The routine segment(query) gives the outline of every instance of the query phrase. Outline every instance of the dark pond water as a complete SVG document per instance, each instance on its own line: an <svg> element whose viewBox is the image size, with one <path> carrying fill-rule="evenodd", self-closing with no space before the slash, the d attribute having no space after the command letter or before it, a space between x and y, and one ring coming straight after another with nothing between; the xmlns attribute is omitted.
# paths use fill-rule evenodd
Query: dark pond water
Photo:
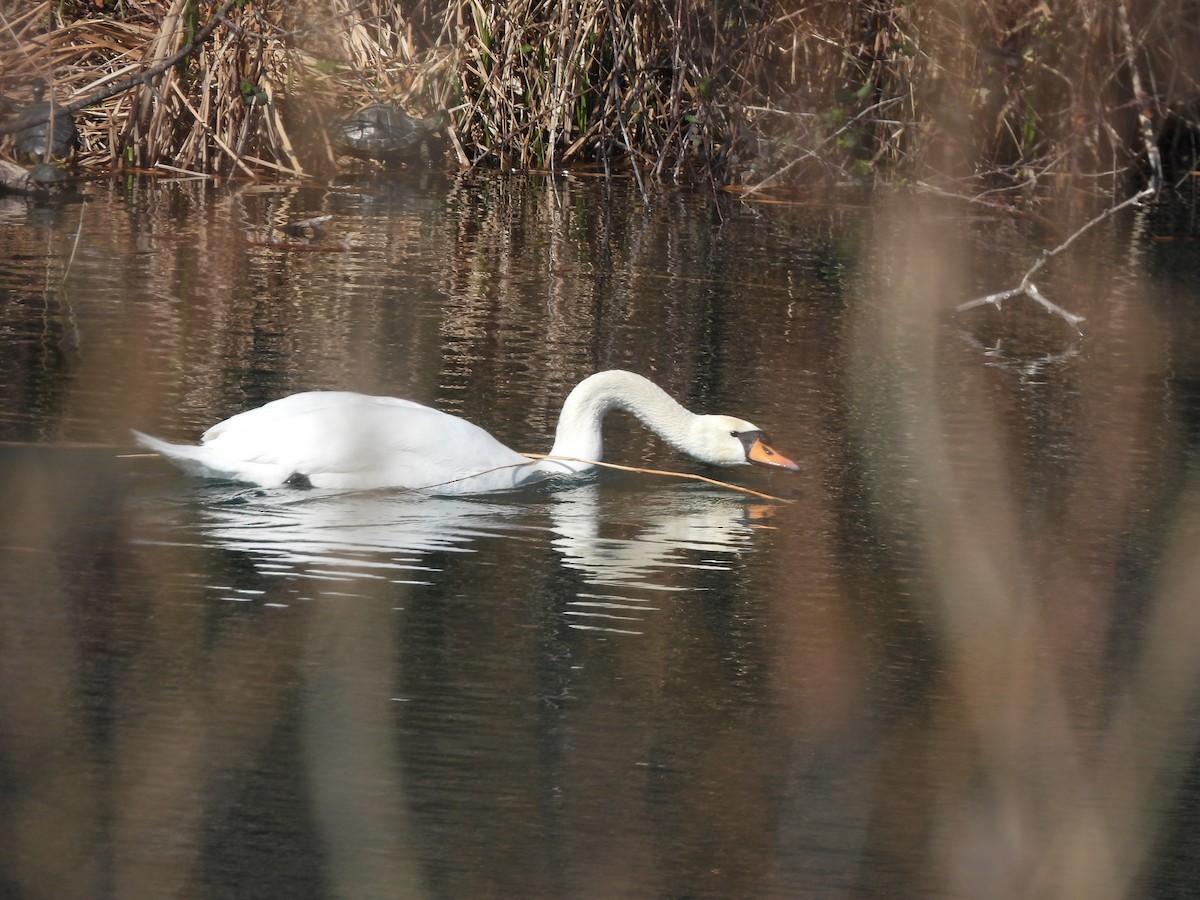
<svg viewBox="0 0 1200 900"><path fill-rule="evenodd" d="M1042 293L1084 317L1080 333L1024 300L955 316L954 303L1016 284L1041 249L1064 239L1084 213L1059 209L1062 223L979 216L916 196L836 206L741 203L670 191L646 205L624 185L404 173L391 180L324 187L88 183L79 200L0 202L0 895L18 897L664 897L1189 897L1200 883L1200 589L1195 452L1200 435L1199 256L1192 223L1176 210L1140 210L1096 228L1041 275ZM747 417L804 466L800 474L711 470L683 459L628 418L612 417L606 450L613 461L724 477L781 501L660 477L610 473L569 487L471 499L275 489L194 480L134 452L129 427L185 442L232 413L298 390L338 388L404 396L468 417L519 450L547 451L564 394L593 370L621 367L647 374L691 408ZM328 214L322 233L289 234L288 225Z"/></svg>

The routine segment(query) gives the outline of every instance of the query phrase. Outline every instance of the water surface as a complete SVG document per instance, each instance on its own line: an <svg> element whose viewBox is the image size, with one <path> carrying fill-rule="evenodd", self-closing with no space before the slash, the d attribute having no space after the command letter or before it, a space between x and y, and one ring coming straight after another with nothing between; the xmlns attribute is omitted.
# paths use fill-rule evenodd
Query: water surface
<svg viewBox="0 0 1200 900"><path fill-rule="evenodd" d="M965 210L911 198L836 205L743 204L670 191L646 205L622 184L405 173L389 180L300 187L157 182L91 183L67 203L6 199L0 209L0 752L5 774L3 879L10 894L64 897L861 897L1188 896L1195 879L1197 637L1194 486L1196 253L1186 219L1146 210L1099 229L1045 273L1042 292L1087 318L1078 331L1024 301L954 316L954 303L1014 284L1043 247L1070 231ZM132 457L131 427L183 442L229 414L300 389L348 389L405 396L468 417L519 450L546 451L564 394L591 371L618 366L647 374L691 408L747 417L805 467L796 477L757 469L716 472L685 460L623 416L608 423L606 453L617 461L727 478L780 501L667 478L608 473L573 486L475 498L263 489L186 478L156 459ZM287 226L328 214L320 234Z"/></svg>

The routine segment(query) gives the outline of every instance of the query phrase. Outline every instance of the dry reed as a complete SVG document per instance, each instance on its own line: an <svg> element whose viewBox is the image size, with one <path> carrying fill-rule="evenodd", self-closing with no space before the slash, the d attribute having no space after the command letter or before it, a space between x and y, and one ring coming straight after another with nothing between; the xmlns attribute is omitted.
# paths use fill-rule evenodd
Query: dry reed
<svg viewBox="0 0 1200 900"><path fill-rule="evenodd" d="M266 0L228 5L205 43L159 76L82 111L80 167L168 169L220 175L323 175L340 164L327 134L332 120L370 102L393 102L418 115L450 109L452 146L459 165L554 171L584 165L632 175L642 185L659 180L702 182L752 192L811 183L870 182L882 176L920 180L961 194L987 186L1023 185L1031 192L1085 175L1111 187L1153 172L1157 146L1166 149L1168 174L1190 172L1200 141L1200 53L1183 4L1093 0L1056 10L1033 0L919 5L854 2L734 4L723 0L611 3L604 0L417 0L404 6L390 0ZM58 103L82 100L177 54L222 7L211 0L127 0L108 11L90 3L43 0L21 10L0 11L0 99L13 115L29 102L36 82L48 82Z"/></svg>

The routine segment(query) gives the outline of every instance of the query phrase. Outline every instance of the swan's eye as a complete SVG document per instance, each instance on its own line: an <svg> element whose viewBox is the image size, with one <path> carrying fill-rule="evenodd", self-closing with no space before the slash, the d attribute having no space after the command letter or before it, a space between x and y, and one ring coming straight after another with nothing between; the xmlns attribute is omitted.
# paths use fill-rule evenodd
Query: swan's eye
<svg viewBox="0 0 1200 900"><path fill-rule="evenodd" d="M740 438L740 436L739 432L735 431L731 431L729 435L736 438Z"/></svg>

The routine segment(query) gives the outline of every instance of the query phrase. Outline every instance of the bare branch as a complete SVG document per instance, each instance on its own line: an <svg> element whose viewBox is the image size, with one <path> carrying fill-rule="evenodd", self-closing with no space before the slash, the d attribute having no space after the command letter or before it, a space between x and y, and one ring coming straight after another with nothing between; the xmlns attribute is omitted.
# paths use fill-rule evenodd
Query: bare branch
<svg viewBox="0 0 1200 900"><path fill-rule="evenodd" d="M178 52L142 72L124 80L107 86L89 95L65 104L55 104L52 110L43 105L37 105L15 119L0 124L0 135L18 132L40 123L49 121L52 116L74 113L139 85L152 86L152 80L191 55L205 43L219 24L224 20L226 12L241 0L225 0L209 21L197 31L193 39Z"/></svg>
<svg viewBox="0 0 1200 900"><path fill-rule="evenodd" d="M1150 185L1156 190L1160 188L1163 180L1161 156L1154 136L1149 96L1143 88L1141 77L1137 64L1135 44L1129 20L1126 0L1119 0L1116 4L1117 17L1122 38L1125 60L1136 105L1139 129L1148 163L1151 169Z"/></svg>
<svg viewBox="0 0 1200 900"><path fill-rule="evenodd" d="M1158 188L1151 186L1107 209L1087 222L1056 247L1044 252L1027 271L1017 287L975 298L960 304L954 309L957 314L985 305L992 305L998 308L1003 301L1015 296L1023 294L1050 312L1062 318L1078 330L1078 323L1084 321L1084 317L1074 314L1055 304L1044 296L1031 279L1045 264L1068 248L1082 235L1109 217L1129 206L1138 204L1156 194Z"/></svg>

